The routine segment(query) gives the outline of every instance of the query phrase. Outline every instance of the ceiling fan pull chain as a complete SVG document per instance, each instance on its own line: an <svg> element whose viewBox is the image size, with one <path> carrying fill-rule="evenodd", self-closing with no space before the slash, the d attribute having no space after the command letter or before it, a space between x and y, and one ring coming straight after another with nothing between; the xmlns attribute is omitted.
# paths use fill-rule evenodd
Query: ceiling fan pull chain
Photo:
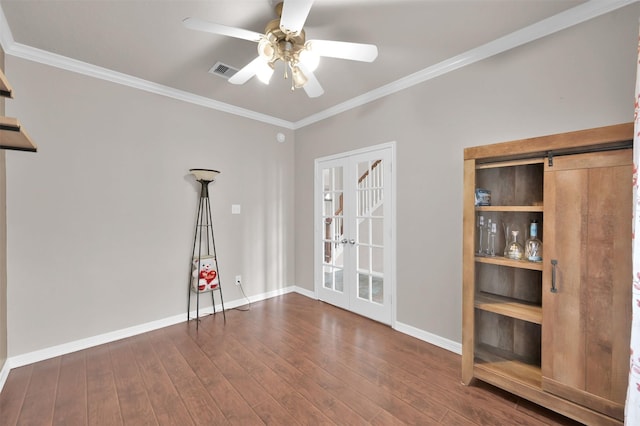
<svg viewBox="0 0 640 426"><path fill-rule="evenodd" d="M288 67L290 69L292 78L291 79L291 91L295 91L296 85L295 71L291 62L289 60L287 63L287 66L285 66L285 70Z"/></svg>
<svg viewBox="0 0 640 426"><path fill-rule="evenodd" d="M291 80L291 91L294 91L295 89L295 79L293 78ZM293 76L293 69L291 69L292 74L292 78ZM288 66L291 67L291 65Z"/></svg>

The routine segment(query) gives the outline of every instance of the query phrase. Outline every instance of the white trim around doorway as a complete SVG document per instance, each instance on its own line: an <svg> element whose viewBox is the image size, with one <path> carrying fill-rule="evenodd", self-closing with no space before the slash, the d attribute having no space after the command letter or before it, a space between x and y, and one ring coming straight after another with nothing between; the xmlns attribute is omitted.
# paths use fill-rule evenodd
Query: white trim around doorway
<svg viewBox="0 0 640 426"><path fill-rule="evenodd" d="M391 235L389 244L389 248L391 255L391 270L388 275L391 282L391 321L390 325L393 329L397 329L397 294L396 281L397 277L396 268L396 252L397 242L396 237L397 231L396 218L397 166L396 144L395 140L385 143L322 157L314 159L314 245L313 255L314 273L314 298L319 300L318 287L320 285L317 259L323 254L320 251L320 246L317 242L318 235L322 235L322 229L320 229L320 218L322 214L321 207L315 202L320 198L318 176L319 164L326 161L343 158L359 154L372 152L382 150L390 150L391 158L391 193L389 197L391 205L391 215L390 219Z"/></svg>

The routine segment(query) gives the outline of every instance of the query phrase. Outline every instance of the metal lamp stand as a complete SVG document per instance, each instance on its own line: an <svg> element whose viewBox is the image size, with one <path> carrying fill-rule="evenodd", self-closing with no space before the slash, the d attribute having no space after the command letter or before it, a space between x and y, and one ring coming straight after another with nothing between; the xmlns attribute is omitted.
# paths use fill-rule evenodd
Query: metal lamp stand
<svg viewBox="0 0 640 426"><path fill-rule="evenodd" d="M216 314L214 292L219 291L224 321L226 324L226 318L219 274L213 231L208 185L215 180L218 171L209 169L191 169L190 172L195 176L201 187L192 252L192 264L190 265L188 298L187 321L192 319L190 315L192 293L196 292L196 327L198 327L200 318L199 311L200 293L211 292L213 313ZM205 281L204 289L199 288L203 271L202 264L202 259L207 259L213 266L214 274L209 270L204 271L207 279L211 278L210 282Z"/></svg>

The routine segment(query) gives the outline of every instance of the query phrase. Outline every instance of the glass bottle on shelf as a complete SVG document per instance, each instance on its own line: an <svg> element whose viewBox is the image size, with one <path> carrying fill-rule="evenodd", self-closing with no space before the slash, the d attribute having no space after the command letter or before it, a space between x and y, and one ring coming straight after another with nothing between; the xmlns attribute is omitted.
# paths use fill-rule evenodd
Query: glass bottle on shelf
<svg viewBox="0 0 640 426"><path fill-rule="evenodd" d="M542 262L542 252L543 248L542 243L537 237L537 230L538 224L535 220L530 223L530 234L525 244L525 258L530 261L535 262Z"/></svg>
<svg viewBox="0 0 640 426"><path fill-rule="evenodd" d="M491 223L490 228L488 231L488 243L487 254L490 256L495 256L496 254L496 241L497 227L495 222Z"/></svg>
<svg viewBox="0 0 640 426"><path fill-rule="evenodd" d="M485 236L486 244L484 244L484 249L483 254L485 255L489 255L489 247L491 231L492 223L492 219L490 218L489 217L486 225Z"/></svg>
<svg viewBox="0 0 640 426"><path fill-rule="evenodd" d="M504 244L503 256L507 258L512 258L509 254L510 248L513 242L517 242L522 249L523 256L524 254L524 242L522 229L521 225L516 222L503 222L504 240L505 246ZM515 239L514 236L514 231L515 233Z"/></svg>
<svg viewBox="0 0 640 426"><path fill-rule="evenodd" d="M484 220L484 216L480 215L478 217L478 247L477 254L482 256L483 252L483 232L485 225Z"/></svg>
<svg viewBox="0 0 640 426"><path fill-rule="evenodd" d="M519 229L515 226L510 228L510 240L507 245L506 252L506 257L511 258L509 259L519 260L523 259L524 255L524 249L522 245L518 241L518 237L520 233Z"/></svg>

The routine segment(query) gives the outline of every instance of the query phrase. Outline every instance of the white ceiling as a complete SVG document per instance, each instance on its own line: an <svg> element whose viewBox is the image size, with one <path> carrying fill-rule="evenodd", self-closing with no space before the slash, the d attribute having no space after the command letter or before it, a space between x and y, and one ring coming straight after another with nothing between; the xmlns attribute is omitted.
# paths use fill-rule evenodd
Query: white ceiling
<svg viewBox="0 0 640 426"><path fill-rule="evenodd" d="M218 60L239 69L257 56L256 43L187 29L181 24L184 18L193 17L263 33L267 22L276 17L271 0L0 0L0 5L9 27L0 20L0 41L6 53L99 77L280 125L295 128L417 83L631 3L636 0L315 0L305 26L307 38L370 43L378 46L379 56L372 64L324 57L315 74L326 92L319 98L310 99L303 90L293 91L277 69L268 87L254 78L242 86L231 85L223 78L207 73Z"/></svg>

